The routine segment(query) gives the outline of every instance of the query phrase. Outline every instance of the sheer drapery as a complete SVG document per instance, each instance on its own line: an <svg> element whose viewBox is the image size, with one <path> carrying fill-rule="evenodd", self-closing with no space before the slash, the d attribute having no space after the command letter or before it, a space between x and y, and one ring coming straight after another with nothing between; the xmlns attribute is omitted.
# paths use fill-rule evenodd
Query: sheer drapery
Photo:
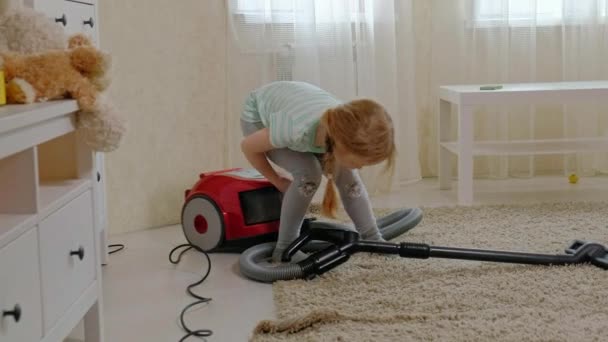
<svg viewBox="0 0 608 342"><path fill-rule="evenodd" d="M232 165L246 165L238 144L241 135L238 123L242 103L249 91L265 83L276 80L293 80L311 82L331 92L344 101L364 97L376 100L385 106L393 118L397 134L398 160L393 181L404 182L419 179L418 144L414 96L413 55L412 38L411 1L351 0L261 0L257 1L229 0L227 11L230 37L227 55L228 99L227 127L234 128L228 132L226 148L226 163ZM382 185L389 184L380 180L382 165L364 169L362 174L370 192L383 189Z"/></svg>

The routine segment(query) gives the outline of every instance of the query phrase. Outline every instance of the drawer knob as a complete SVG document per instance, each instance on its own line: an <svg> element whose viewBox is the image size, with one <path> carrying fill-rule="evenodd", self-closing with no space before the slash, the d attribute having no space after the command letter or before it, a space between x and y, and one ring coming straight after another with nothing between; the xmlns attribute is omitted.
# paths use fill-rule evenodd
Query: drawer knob
<svg viewBox="0 0 608 342"><path fill-rule="evenodd" d="M86 25L90 25L91 28L95 27L94 26L94 21L92 17L90 17L89 20L84 21L83 24Z"/></svg>
<svg viewBox="0 0 608 342"><path fill-rule="evenodd" d="M13 316L15 322L19 322L21 317L21 309L19 305L20 304L16 304L13 310L9 311L4 310L2 316L4 317L9 316Z"/></svg>
<svg viewBox="0 0 608 342"><path fill-rule="evenodd" d="M63 24L63 26L66 26L67 24L67 18L65 14L63 14L61 18L55 18L55 22L59 22Z"/></svg>
<svg viewBox="0 0 608 342"><path fill-rule="evenodd" d="M81 245L78 250L74 251L70 251L70 255L73 256L78 256L79 260L83 260L84 256L84 249Z"/></svg>

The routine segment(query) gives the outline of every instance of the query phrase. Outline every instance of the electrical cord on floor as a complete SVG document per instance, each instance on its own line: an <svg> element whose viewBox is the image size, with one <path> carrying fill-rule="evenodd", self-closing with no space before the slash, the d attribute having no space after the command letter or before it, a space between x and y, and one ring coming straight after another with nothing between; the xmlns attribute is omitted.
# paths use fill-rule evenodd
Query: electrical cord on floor
<svg viewBox="0 0 608 342"><path fill-rule="evenodd" d="M193 336L198 337L208 337L212 335L212 331L208 329L204 329L192 330L185 325L184 316L187 310L194 306L210 302L212 298L208 298L195 294L192 290L192 288L197 286L204 282L210 274L211 268L211 262L208 254L197 246L189 244L183 244L173 248L169 254L169 261L173 264L178 264L181 260L183 254L191 249L194 249L201 253L206 257L208 266L206 272L202 278L198 281L189 285L188 286L186 292L197 300L189 304L183 309L180 315L180 320L182 327L186 332L187 334L182 337L178 342L183 342L189 337ZM173 258L173 253L182 248L186 248L180 252L175 261Z"/></svg>
<svg viewBox="0 0 608 342"><path fill-rule="evenodd" d="M116 248L116 249L109 251L108 254L113 254L119 251L124 249L125 247L125 245L123 244L111 244L107 246L109 247L107 248Z"/></svg>

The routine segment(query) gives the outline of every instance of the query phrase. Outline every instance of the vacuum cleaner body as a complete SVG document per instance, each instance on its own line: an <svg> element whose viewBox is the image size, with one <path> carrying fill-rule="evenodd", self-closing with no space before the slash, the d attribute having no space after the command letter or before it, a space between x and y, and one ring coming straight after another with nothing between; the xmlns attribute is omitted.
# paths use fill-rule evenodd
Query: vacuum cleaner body
<svg viewBox="0 0 608 342"><path fill-rule="evenodd" d="M182 225L187 241L207 252L240 252L256 244L275 240L278 234L282 193L255 169L236 168L200 174L199 179L192 188L185 191L185 202L182 208Z"/></svg>

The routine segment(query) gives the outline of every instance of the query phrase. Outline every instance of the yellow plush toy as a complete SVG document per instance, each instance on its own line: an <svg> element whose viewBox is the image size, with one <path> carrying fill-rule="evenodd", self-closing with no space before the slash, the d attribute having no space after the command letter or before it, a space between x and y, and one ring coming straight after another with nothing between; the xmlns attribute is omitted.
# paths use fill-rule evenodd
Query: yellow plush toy
<svg viewBox="0 0 608 342"><path fill-rule="evenodd" d="M4 73L2 70L2 65L0 62L0 105L2 105L6 104L5 81L4 80Z"/></svg>

